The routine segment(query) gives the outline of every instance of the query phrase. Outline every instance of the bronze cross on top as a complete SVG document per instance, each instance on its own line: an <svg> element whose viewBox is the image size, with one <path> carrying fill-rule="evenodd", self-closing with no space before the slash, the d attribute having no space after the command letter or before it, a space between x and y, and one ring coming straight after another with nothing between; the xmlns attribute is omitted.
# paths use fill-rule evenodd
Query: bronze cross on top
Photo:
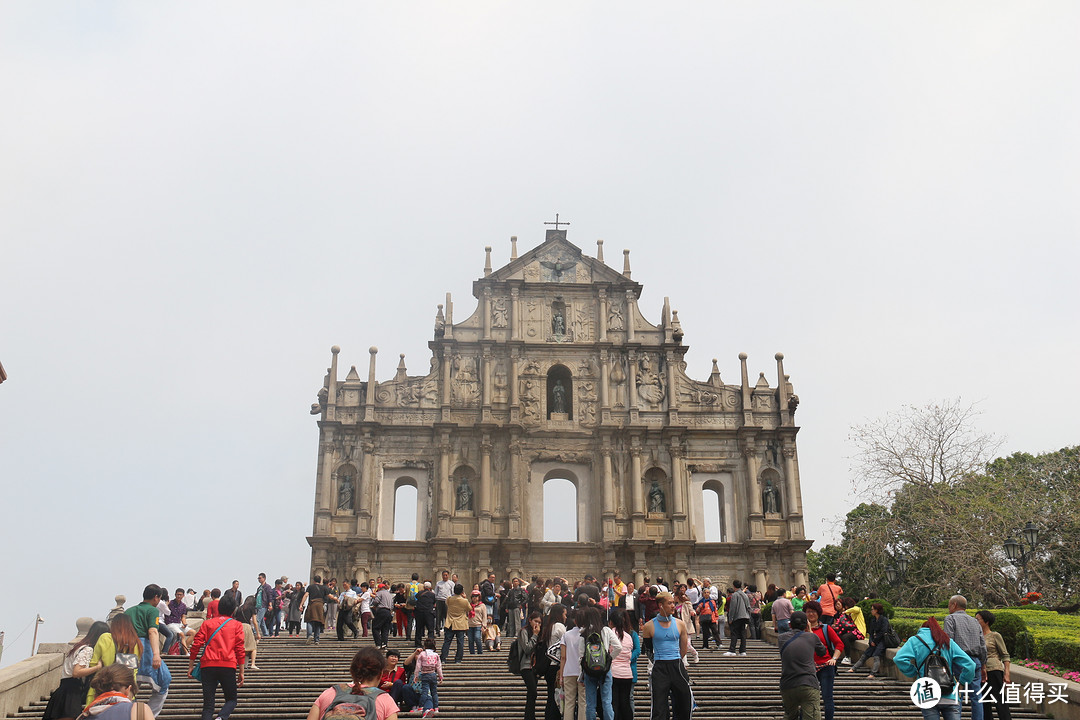
<svg viewBox="0 0 1080 720"><path fill-rule="evenodd" d="M556 213L556 218L554 222L550 222L546 221L543 223L546 225L554 225L556 230L558 230L560 225L564 225L568 226L570 224L568 221L560 222L559 219L559 213Z"/></svg>

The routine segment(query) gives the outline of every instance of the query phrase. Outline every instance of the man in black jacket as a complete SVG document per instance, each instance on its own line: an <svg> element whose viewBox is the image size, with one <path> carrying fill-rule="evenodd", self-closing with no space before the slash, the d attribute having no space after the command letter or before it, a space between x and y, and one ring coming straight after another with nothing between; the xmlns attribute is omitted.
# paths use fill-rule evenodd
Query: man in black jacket
<svg viewBox="0 0 1080 720"><path fill-rule="evenodd" d="M434 638L436 617L435 613L436 603L436 596L429 581L423 583L423 588L414 597L415 647L422 647L425 628L429 637Z"/></svg>
<svg viewBox="0 0 1080 720"><path fill-rule="evenodd" d="M781 634L777 640L782 664L780 686L785 720L799 718L801 710L803 720L820 720L820 686L817 676L814 655L823 656L828 654L827 648L815 633L807 632L808 622L806 614L801 611L792 612L789 622L791 631Z"/></svg>

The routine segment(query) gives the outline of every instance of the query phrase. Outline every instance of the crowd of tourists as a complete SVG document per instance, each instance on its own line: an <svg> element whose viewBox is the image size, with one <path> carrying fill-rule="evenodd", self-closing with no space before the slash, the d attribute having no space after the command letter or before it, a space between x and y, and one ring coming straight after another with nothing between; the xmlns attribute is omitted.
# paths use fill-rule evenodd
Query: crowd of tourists
<svg viewBox="0 0 1080 720"><path fill-rule="evenodd" d="M782 663L780 690L786 718L833 720L836 666L847 665L850 673L869 665L869 679L878 678L885 649L899 645L879 602L868 619L831 576L818 589L768 587L763 591L734 579L724 590L707 578L668 585L660 576L637 587L616 573L601 581L590 575L570 584L564 577L497 580L494 574L468 587L447 570L433 583L414 573L409 581L324 579L317 574L309 584L259 575L256 590L245 597L237 580L225 590L176 589L171 600L166 589L152 584L144 589L142 602L125 609L126 598L119 595L105 622L96 622L66 656L61 684L50 700L43 719L149 720L161 713L172 677L162 655L187 655L187 674L201 682L203 694L202 720L226 720L236 707L246 671L257 671L257 645L263 639L301 636L318 645L325 630L335 630L338 642L365 638L350 667L353 683L330 687L315 701L307 718L360 716L382 720L413 712L429 718L438 712L438 690L447 665L463 662L466 643L470 654L505 651L508 670L524 681L526 720L536 720L540 681L545 682L544 720L629 720L635 716L634 689L639 680L639 656L645 652L651 719L687 720L696 706L689 672L700 651L720 651L727 640L726 657L745 657L747 638L762 637L762 608L770 602ZM991 631L993 614L982 610L976 619L962 611L967 603L954 596L944 629L932 617L896 656L896 665L910 677L922 677L929 656L944 656L957 682L989 682L999 699L1002 684L1009 682L1009 659L1000 635ZM940 705L923 713L926 718L960 718L956 695L945 687ZM388 646L392 635L415 648L407 653ZM866 639L869 647L855 658L855 641ZM137 688L147 693L146 704L132 702ZM1000 719L1010 717L1007 705L996 704ZM981 705L976 703L973 720L982 720ZM219 688L225 704L215 707Z"/></svg>

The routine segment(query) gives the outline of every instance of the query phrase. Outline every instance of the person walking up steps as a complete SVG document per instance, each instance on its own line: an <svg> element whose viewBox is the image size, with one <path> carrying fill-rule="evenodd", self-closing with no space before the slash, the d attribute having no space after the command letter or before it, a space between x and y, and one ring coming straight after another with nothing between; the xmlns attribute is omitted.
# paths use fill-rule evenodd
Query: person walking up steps
<svg viewBox="0 0 1080 720"><path fill-rule="evenodd" d="M643 639L646 650L652 649L653 663L651 683L651 697L652 701L651 720L669 720L673 715L675 720L690 720L694 701L688 675L682 659L686 655L689 641L685 623L673 616L675 609L675 599L668 591L657 594L658 614L644 627Z"/></svg>
<svg viewBox="0 0 1080 720"><path fill-rule="evenodd" d="M735 656L736 644L739 643L738 656L746 656L746 633L750 618L750 604L748 596L742 590L742 584L740 580L733 580L734 591L729 600L727 610L730 639L730 649L723 655L730 656Z"/></svg>
<svg viewBox="0 0 1080 720"><path fill-rule="evenodd" d="M427 718L431 717L439 711L438 686L443 680L443 669L440 655L435 650L435 640L430 636L424 640L424 649L418 657L416 671L419 675L421 686L421 705L423 709L422 717Z"/></svg>

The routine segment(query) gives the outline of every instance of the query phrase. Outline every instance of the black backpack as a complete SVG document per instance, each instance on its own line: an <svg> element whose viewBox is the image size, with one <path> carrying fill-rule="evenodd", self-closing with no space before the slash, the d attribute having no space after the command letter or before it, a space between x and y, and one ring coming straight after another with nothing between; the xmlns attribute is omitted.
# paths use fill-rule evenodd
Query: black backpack
<svg viewBox="0 0 1080 720"><path fill-rule="evenodd" d="M521 648L519 639L515 639L510 645L507 657L507 666L510 673L516 675L522 675L521 664L523 652Z"/></svg>
<svg viewBox="0 0 1080 720"><path fill-rule="evenodd" d="M936 681L940 687L952 689L954 680L948 661L943 657L940 647L936 643L933 649L917 636L915 636L930 652L924 661L921 670L921 676Z"/></svg>
<svg viewBox="0 0 1080 720"><path fill-rule="evenodd" d="M584 641L585 645L581 663L584 674L595 679L603 679L609 670L612 662L612 658L604 644L602 633L593 632Z"/></svg>

